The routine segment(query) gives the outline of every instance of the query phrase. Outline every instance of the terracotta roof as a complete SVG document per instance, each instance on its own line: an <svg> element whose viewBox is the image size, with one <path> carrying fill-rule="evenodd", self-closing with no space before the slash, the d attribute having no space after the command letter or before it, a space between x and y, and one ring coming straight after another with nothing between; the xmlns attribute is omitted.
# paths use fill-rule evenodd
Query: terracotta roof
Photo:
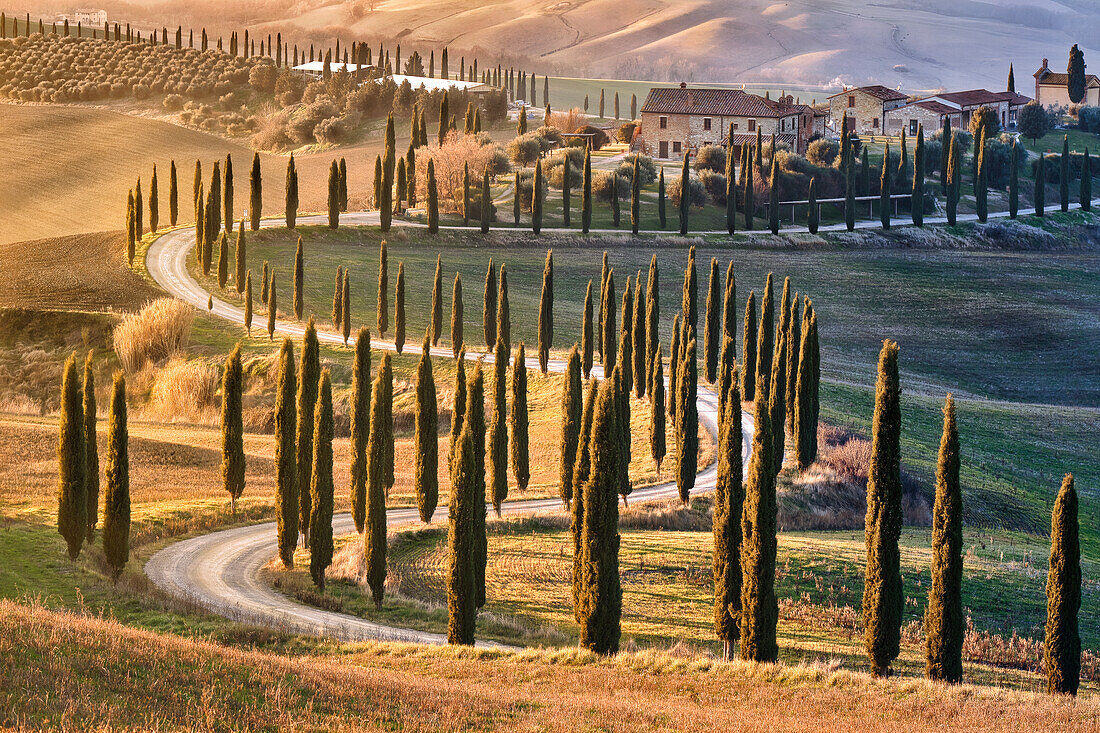
<svg viewBox="0 0 1100 733"><path fill-rule="evenodd" d="M965 91L953 92L947 92L934 95L935 97L955 103L963 107L972 106L978 106L989 103L996 103L1004 100L999 93L994 93L984 89L974 89Z"/></svg>
<svg viewBox="0 0 1100 733"><path fill-rule="evenodd" d="M755 133L734 133L734 142L736 146L751 145L755 145L756 141L756 137ZM797 144L797 139L795 135L790 133L783 133L776 136L778 142L786 144L793 149ZM728 134L719 143L723 145L728 144ZM764 141L766 145L770 140L770 136L764 136Z"/></svg>
<svg viewBox="0 0 1100 733"><path fill-rule="evenodd" d="M778 117L798 114L802 105L782 105L775 101L739 90L698 88L652 88L640 110L644 113L677 114L740 117Z"/></svg>
<svg viewBox="0 0 1100 733"><path fill-rule="evenodd" d="M941 115L948 114L958 114L960 110L951 107L935 100L921 100L905 106L918 106ZM906 109L903 106L901 110Z"/></svg>
<svg viewBox="0 0 1100 733"><path fill-rule="evenodd" d="M1006 91L995 93L995 95L999 100L1008 101L1010 105L1017 106L1025 105L1033 100L1029 97L1015 92Z"/></svg>
<svg viewBox="0 0 1100 733"><path fill-rule="evenodd" d="M837 94L831 95L829 99L853 92L862 92L881 100L882 101L896 101L908 99L908 96L896 90L880 85L870 85L846 90Z"/></svg>
<svg viewBox="0 0 1100 733"><path fill-rule="evenodd" d="M1034 74L1037 79L1039 84L1046 86L1066 86L1068 83L1068 74L1063 72L1052 72L1047 69L1041 69ZM1086 87L1095 87L1100 86L1100 77L1093 74L1087 74L1085 78L1086 83Z"/></svg>

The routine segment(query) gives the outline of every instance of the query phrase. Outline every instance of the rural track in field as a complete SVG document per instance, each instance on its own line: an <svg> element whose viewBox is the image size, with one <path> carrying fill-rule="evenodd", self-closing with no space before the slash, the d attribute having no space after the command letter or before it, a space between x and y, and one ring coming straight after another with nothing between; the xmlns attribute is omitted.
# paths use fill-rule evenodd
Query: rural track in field
<svg viewBox="0 0 1100 733"><path fill-rule="evenodd" d="M210 533L171 544L149 559L143 569L154 585L173 598L236 621L286 631L346 641L387 640L431 644L446 644L446 635L388 626L363 619L302 604L278 592L263 579L261 570L277 553L274 521ZM213 297L212 313L228 321L243 324L243 309L212 296L187 271L187 256L194 248L194 228L184 227L165 234L150 244L145 263L151 277L170 294L200 309L207 309L208 299ZM505 501L501 512L508 516L564 512L559 498ZM717 436L717 394L700 384L698 395L699 420L711 434ZM677 497L675 481L635 489L630 498L642 502ZM415 506L388 509L387 524L393 526L420 522ZM715 489L716 462L697 474L694 493L708 493ZM753 432L753 417L743 412L743 463L747 470ZM376 225L377 212L342 214L343 225ZM275 332L284 337L300 337L304 331L302 323L277 320ZM338 536L355 532L350 514L334 516L333 533ZM342 337L334 332L318 331L319 341L342 344ZM371 348L395 352L394 343L371 338ZM305 216L298 219L301 224L327 223L326 216ZM564 372L566 363L559 359L549 361L549 371ZM432 348L432 356L453 358L451 348ZM492 354L467 352L467 359L492 361ZM264 227L282 226L281 220L262 221ZM538 369L537 358L527 358L528 369ZM446 520L446 507L441 507L436 521ZM602 378L602 368L594 364L593 375Z"/></svg>

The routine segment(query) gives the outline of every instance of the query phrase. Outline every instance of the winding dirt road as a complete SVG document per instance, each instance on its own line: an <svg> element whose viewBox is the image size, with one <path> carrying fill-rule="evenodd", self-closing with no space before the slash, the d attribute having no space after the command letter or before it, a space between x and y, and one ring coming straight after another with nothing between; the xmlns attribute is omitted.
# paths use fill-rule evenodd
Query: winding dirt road
<svg viewBox="0 0 1100 733"><path fill-rule="evenodd" d="M352 616L300 604L273 589L261 576L262 567L277 554L275 522L270 522L211 533L175 543L156 553L145 565L146 574L156 586L169 595L213 613L245 623L346 641L391 640L431 644L445 644L445 635L387 626ZM199 308L207 308L209 294L187 271L187 255L194 247L194 228L182 228L159 237L149 248L145 263L152 278L169 293ZM561 501L552 498L505 502L502 513L510 515L563 512ZM698 395L699 420L713 435L717 435L717 395L700 384ZM636 489L631 496L637 501L671 498L678 494L674 482ZM229 321L243 324L243 309L214 297L212 313ZM386 518L389 526L420 522L415 507L389 509ZM715 490L716 467L714 463L697 476L694 492L705 493ZM377 213L366 212L341 215L342 225L376 225ZM747 468L753 431L752 416L743 413L743 462ZM278 320L275 329L281 336L300 337L305 329L300 323ZM349 513L335 516L332 529L337 536L355 532ZM333 332L317 331L322 342L342 343L342 337ZM394 351L393 343L372 339L371 348ZM301 224L326 223L326 216L299 217ZM432 356L453 358L450 347L432 349ZM563 373L566 365L562 360L551 360L549 370ZM492 355L467 352L467 358L492 361ZM280 220L263 221L263 227L283 226ZM536 357L527 359L528 369L539 369ZM603 377L599 365L593 367L594 376ZM444 521L446 508L442 507L437 521Z"/></svg>

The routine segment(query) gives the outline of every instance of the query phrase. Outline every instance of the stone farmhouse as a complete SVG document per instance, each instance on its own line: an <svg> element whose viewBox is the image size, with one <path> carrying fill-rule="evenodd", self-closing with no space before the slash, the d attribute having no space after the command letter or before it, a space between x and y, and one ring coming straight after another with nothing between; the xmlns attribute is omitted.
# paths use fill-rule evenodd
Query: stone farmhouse
<svg viewBox="0 0 1100 733"><path fill-rule="evenodd" d="M908 100L907 95L879 84L847 89L828 98L830 119L838 134L844 117L848 118L849 129L860 135L874 135L885 134L883 121L889 111L905 104Z"/></svg>
<svg viewBox="0 0 1100 733"><path fill-rule="evenodd" d="M923 98L889 110L885 118L885 134L897 137L904 129L908 136L915 135L920 124L927 130L937 129L949 118L953 129L968 128L972 114L981 107L992 109L998 116L1002 129L1010 129L1015 126L1018 111L1032 99L1014 92L992 92L981 88L959 92L946 92Z"/></svg>
<svg viewBox="0 0 1100 733"><path fill-rule="evenodd" d="M1067 88L1068 74L1064 72L1054 72L1049 69L1048 59L1044 58L1041 67L1034 73L1035 83L1035 98L1043 107L1058 106L1067 106L1071 104ZM1085 81L1085 96L1080 103L1089 106L1100 106L1100 77L1094 74L1086 74Z"/></svg>
<svg viewBox="0 0 1100 733"><path fill-rule="evenodd" d="M727 145L730 125L734 128L734 144L738 150L742 145L755 143L758 130L765 139L773 135L799 153L804 153L813 134L824 134L824 113L815 113L814 107L796 102L789 94L775 100L735 89L690 88L682 82L678 88L652 88L641 108L641 149L660 160L682 159L685 152L693 152L706 145Z"/></svg>

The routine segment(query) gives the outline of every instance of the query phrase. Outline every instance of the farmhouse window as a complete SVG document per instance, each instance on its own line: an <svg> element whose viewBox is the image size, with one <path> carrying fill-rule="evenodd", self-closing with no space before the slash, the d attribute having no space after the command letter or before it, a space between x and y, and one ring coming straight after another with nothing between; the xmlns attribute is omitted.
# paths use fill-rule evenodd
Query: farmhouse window
<svg viewBox="0 0 1100 733"><path fill-rule="evenodd" d="M666 129L667 127L668 118L662 115L659 119L659 125L660 129Z"/></svg>
<svg viewBox="0 0 1100 733"><path fill-rule="evenodd" d="M756 129L756 120L751 118L748 122L748 131L753 133Z"/></svg>
<svg viewBox="0 0 1100 733"><path fill-rule="evenodd" d="M910 119L909 124L909 134L915 136L917 133L919 124L917 119Z"/></svg>
<svg viewBox="0 0 1100 733"><path fill-rule="evenodd" d="M703 118L703 131L711 131L711 118Z"/></svg>
<svg viewBox="0 0 1100 733"><path fill-rule="evenodd" d="M873 128L878 129L879 127L879 117L874 117L872 123Z"/></svg>
<svg viewBox="0 0 1100 733"><path fill-rule="evenodd" d="M681 142L679 141L674 141L673 144L673 152L674 154L681 153Z"/></svg>
<svg viewBox="0 0 1100 733"><path fill-rule="evenodd" d="M849 95L848 100L848 107L853 109L856 105L855 96L853 95Z"/></svg>

